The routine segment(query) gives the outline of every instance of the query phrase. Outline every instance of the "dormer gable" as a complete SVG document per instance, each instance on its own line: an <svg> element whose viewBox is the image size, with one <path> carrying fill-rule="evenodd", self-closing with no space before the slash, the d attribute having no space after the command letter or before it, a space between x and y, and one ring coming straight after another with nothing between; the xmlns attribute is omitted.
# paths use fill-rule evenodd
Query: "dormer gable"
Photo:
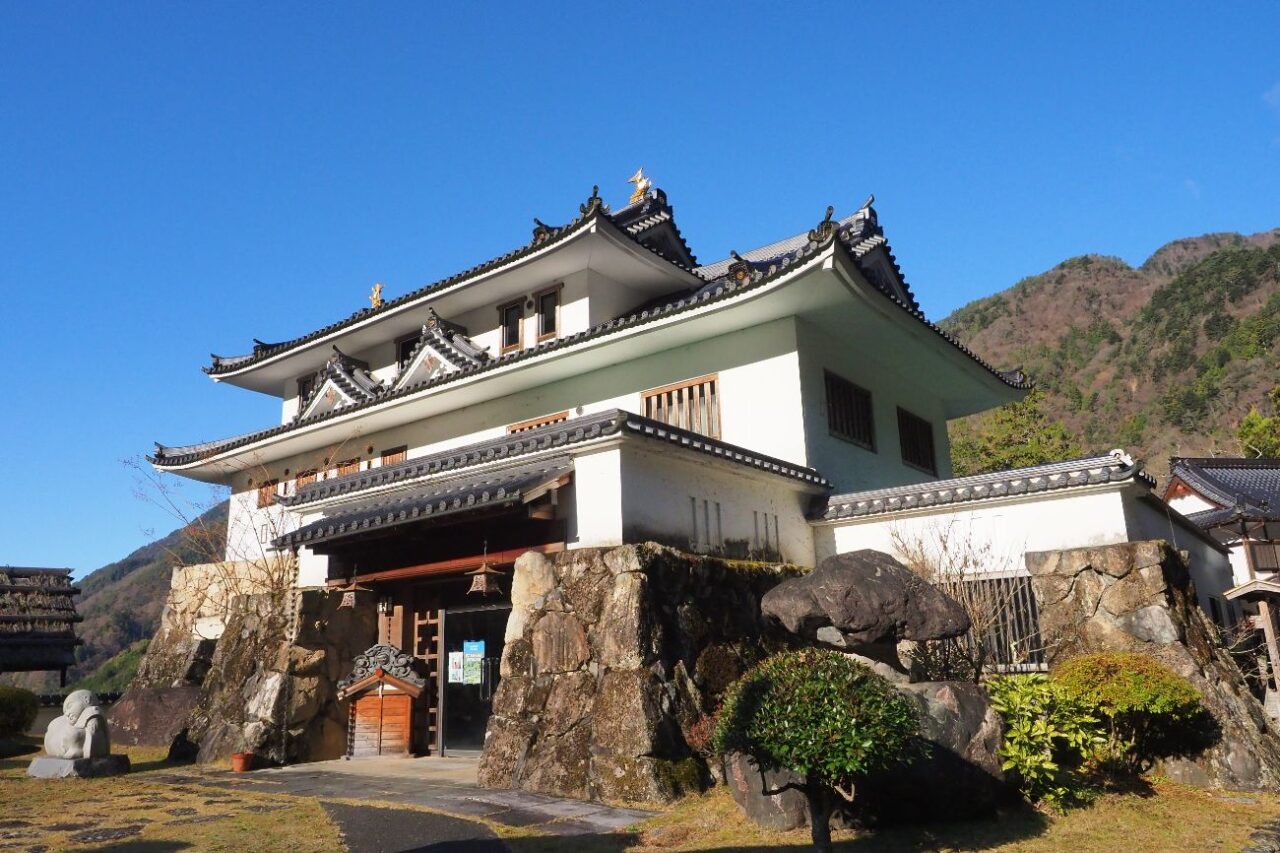
<svg viewBox="0 0 1280 853"><path fill-rule="evenodd" d="M374 399L381 389L381 384L371 377L368 363L345 354L333 345L333 353L323 369L316 374L313 391L300 403L297 419L302 420Z"/></svg>
<svg viewBox="0 0 1280 853"><path fill-rule="evenodd" d="M442 375L485 364L491 359L486 349L475 344L467 335L465 327L440 318L433 308L429 308L429 320L422 326L418 341L402 368L392 387L396 390L412 385L428 381Z"/></svg>

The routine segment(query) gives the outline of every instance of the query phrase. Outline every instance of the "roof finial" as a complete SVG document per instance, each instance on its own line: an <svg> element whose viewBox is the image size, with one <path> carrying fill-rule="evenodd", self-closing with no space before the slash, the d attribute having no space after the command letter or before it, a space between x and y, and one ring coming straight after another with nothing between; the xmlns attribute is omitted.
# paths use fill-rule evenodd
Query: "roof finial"
<svg viewBox="0 0 1280 853"><path fill-rule="evenodd" d="M379 283L375 283L372 288L369 300L371 304L371 308L375 310L383 306L384 302L382 295L383 284Z"/></svg>
<svg viewBox="0 0 1280 853"><path fill-rule="evenodd" d="M534 245L540 244L546 240L553 234L555 229L535 217L533 220L535 224L532 239Z"/></svg>
<svg viewBox="0 0 1280 853"><path fill-rule="evenodd" d="M598 185L593 185L592 195L588 198L586 202L580 205L580 214L584 217L599 210L603 212L607 212L607 208L604 204L602 199L599 195L599 189Z"/></svg>
<svg viewBox="0 0 1280 853"><path fill-rule="evenodd" d="M635 189L629 199L629 204L634 204L643 200L652 186L652 181L643 174L643 167L639 167L633 176L628 179L628 182L635 184Z"/></svg>
<svg viewBox="0 0 1280 853"><path fill-rule="evenodd" d="M825 216L815 229L811 230L808 235L811 242L820 243L824 242L831 237L835 230L835 223L831 222L834 212L834 207L829 205L826 210Z"/></svg>

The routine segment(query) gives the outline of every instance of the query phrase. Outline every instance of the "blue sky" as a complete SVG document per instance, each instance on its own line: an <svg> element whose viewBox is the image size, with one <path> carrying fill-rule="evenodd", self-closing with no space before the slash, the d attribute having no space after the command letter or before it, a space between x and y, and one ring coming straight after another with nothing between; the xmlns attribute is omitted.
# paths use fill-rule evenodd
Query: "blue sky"
<svg viewBox="0 0 1280 853"><path fill-rule="evenodd" d="M5 369L0 441L8 451L7 487L0 492L0 563L97 567L176 525L169 515L134 496L134 477L122 462L160 441L184 444L265 426L279 419L273 399L209 382L198 370L209 358L308 331L361 307L373 282L384 281L389 298L524 243L535 215L554 224L570 219L595 182L614 205L626 200L626 178L641 164L667 192L695 252L706 261L812 227L828 203L847 214L870 192L905 272L932 318L1075 254L1101 251L1137 263L1169 239L1212 231L1255 231L1280 226L1280 7L1275 4L820 4L535 4L274 4L10 3L0 6L0 352Z"/></svg>

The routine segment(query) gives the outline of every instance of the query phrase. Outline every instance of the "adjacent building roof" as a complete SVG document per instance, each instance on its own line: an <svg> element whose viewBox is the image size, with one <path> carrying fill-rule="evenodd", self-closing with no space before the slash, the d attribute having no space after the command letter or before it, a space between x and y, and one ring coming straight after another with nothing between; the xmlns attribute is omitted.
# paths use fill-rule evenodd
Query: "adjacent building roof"
<svg viewBox="0 0 1280 853"><path fill-rule="evenodd" d="M913 510L1102 484L1135 481L1149 488L1154 487L1156 481L1122 451L1116 450L1108 454L913 485L831 496L815 515L815 520L830 521L866 517Z"/></svg>
<svg viewBox="0 0 1280 853"><path fill-rule="evenodd" d="M790 478L821 488L830 488L830 484L815 470L756 453L734 445L620 410L614 409L599 414L583 416L486 441L447 450L368 470L310 484L299 489L295 495L278 498L283 505L297 509L320 501L357 496L364 493L484 466L530 458L540 454L556 453L587 442L618 435L633 435L670 445L675 445L740 465Z"/></svg>
<svg viewBox="0 0 1280 853"><path fill-rule="evenodd" d="M1170 482L1179 480L1210 502L1218 504L1218 508L1190 514L1186 517L1205 529L1243 519L1254 521L1280 521L1280 458L1202 458L1172 457L1170 461Z"/></svg>
<svg viewBox="0 0 1280 853"><path fill-rule="evenodd" d="M83 642L75 637L74 625L82 619L76 612L72 598L81 591L70 582L70 569L58 569L0 566L0 672L60 670L73 664L75 647Z"/></svg>
<svg viewBox="0 0 1280 853"><path fill-rule="evenodd" d="M834 221L829 207L826 218L809 232L697 270L699 277L711 279L703 286L636 309L623 316L579 332L492 358L476 359L468 366L431 375L421 380L384 387L367 400L356 400L341 408L317 412L277 426L218 441L185 446L159 445L149 460L158 467L177 467L200 461L323 420L401 397L588 341L623 332L760 288L794 271L833 245L850 257L880 293L1005 384L1016 389L1029 389L1033 383L1019 370L1001 372L923 316L894 260L869 200L854 215ZM226 372L302 344L361 319L462 280L520 254L559 239L597 218L621 229L608 214L596 193L581 206L582 215L575 222L558 229L539 223L533 243L520 250L387 303L381 308L362 311L345 320L286 343L257 346L250 356L217 360L209 373Z"/></svg>

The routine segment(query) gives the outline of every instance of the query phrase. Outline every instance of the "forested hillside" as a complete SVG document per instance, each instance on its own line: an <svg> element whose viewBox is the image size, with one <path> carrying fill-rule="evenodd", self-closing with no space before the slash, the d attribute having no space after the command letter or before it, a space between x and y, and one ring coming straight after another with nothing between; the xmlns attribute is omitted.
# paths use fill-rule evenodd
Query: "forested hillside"
<svg viewBox="0 0 1280 853"><path fill-rule="evenodd" d="M1237 234L1215 234L1171 242L1136 269L1113 257L1087 256L1070 259L1045 273L1026 278L1009 289L962 307L941 324L995 365L1024 368L1045 392L1042 405L1051 420L1061 420L1086 452L1123 447L1146 461L1156 476L1163 476L1169 455L1236 454L1235 427L1251 406L1266 407L1268 393L1280 379L1280 228L1247 237Z"/></svg>

